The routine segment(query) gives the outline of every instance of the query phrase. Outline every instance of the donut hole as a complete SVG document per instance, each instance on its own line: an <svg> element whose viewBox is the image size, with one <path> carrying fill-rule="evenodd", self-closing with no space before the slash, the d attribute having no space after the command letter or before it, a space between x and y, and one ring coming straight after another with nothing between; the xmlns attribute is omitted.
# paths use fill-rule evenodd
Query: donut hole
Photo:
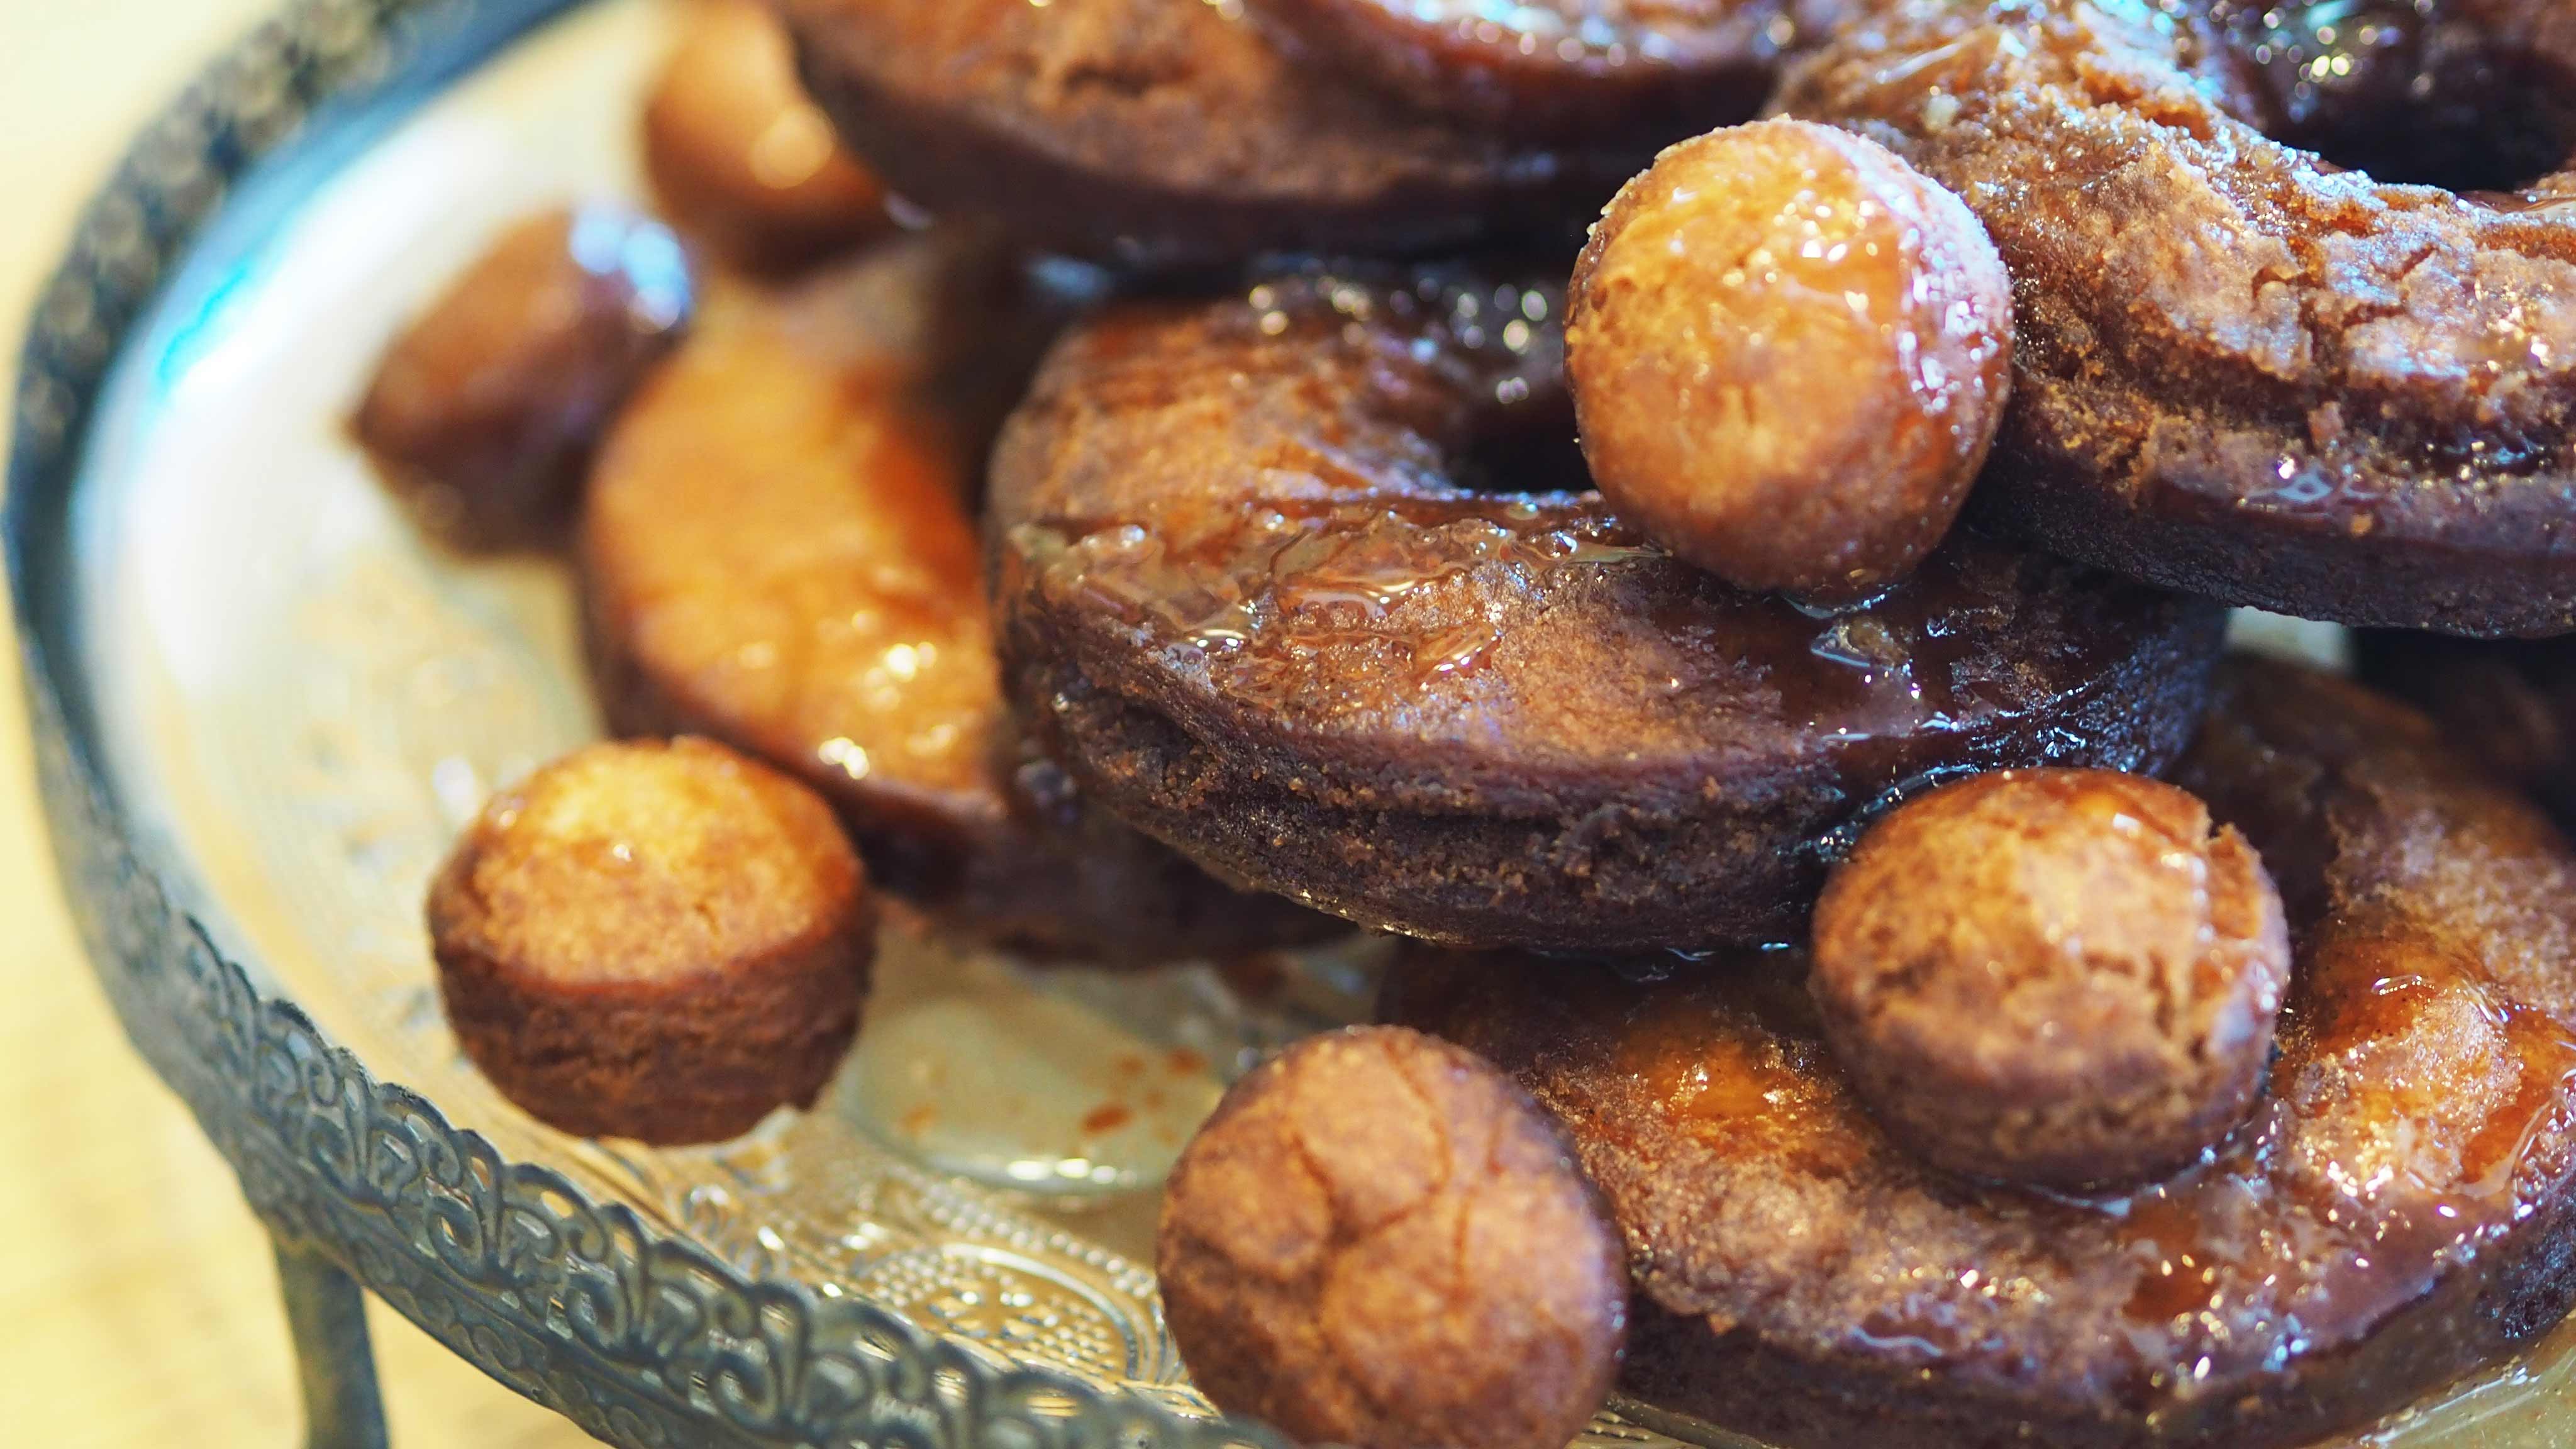
<svg viewBox="0 0 2576 1449"><path fill-rule="evenodd" d="M2252 0L2217 12L2253 75L2272 137L2385 183L2430 185L2461 192L2512 192L2568 167L2576 151L2576 72L2565 61L2520 49L2461 20L2427 19L2405 0L2323 0L2317 4L2268 7Z"/></svg>

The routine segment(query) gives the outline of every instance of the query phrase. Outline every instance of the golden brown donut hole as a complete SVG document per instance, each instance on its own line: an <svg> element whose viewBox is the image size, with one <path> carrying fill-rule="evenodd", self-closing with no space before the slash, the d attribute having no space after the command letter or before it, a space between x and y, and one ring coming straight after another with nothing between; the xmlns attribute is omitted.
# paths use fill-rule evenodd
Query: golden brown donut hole
<svg viewBox="0 0 2576 1449"><path fill-rule="evenodd" d="M746 1132L776 1107L812 1103L853 1041L873 953L873 903L861 865L826 804L810 788L711 740L688 738L589 745L495 796L463 835L432 884L426 912L448 1020L465 1052L501 1092L533 1115L571 1133L675 1144L723 1140Z"/></svg>
<svg viewBox="0 0 2576 1449"><path fill-rule="evenodd" d="M691 317L695 291L686 256L667 228L616 205L542 211L511 226L389 345L351 421L351 431L396 502L434 539L465 552L546 549L560 542L575 509L593 445L632 389L674 342Z"/></svg>
<svg viewBox="0 0 2576 1449"><path fill-rule="evenodd" d="M1771 120L1713 132L1670 148L1613 200L1577 264L1570 302L1567 363L1586 456L1602 493L1667 549L1739 586L1839 603L1865 597L1904 577L1949 530L1988 451L2009 392L2012 319L2009 278L1983 227L1957 198L1872 141L1808 122Z"/></svg>
<svg viewBox="0 0 2576 1449"><path fill-rule="evenodd" d="M839 142L831 124L801 88L784 24L761 0L692 0L681 41L647 97L642 130L645 163L657 200L681 229L737 266L764 271L791 269L849 247L890 228L883 186Z"/></svg>
<svg viewBox="0 0 2576 1449"><path fill-rule="evenodd" d="M1815 916L1812 988L1829 1040L1859 1093L1896 1139L1941 1166L1969 1174L2071 1190L2143 1181L2188 1163L2243 1119L2264 1082L2290 961L2282 903L2258 856L2231 827L2214 831L2207 806L2178 787L2115 772L2041 769L1984 774L1916 799L1876 824L1829 883Z"/></svg>
<svg viewBox="0 0 2576 1449"><path fill-rule="evenodd" d="M1562 1449L1605 1400L1623 1341L1628 1287L1619 1240L1555 1124L1498 1070L1464 1049L1401 1027L1362 1027L1306 1039L1239 1081L1184 1152L1165 1191L1156 1263L1167 1323L1194 1380L1222 1410L1265 1418L1300 1441L1379 1449Z"/></svg>

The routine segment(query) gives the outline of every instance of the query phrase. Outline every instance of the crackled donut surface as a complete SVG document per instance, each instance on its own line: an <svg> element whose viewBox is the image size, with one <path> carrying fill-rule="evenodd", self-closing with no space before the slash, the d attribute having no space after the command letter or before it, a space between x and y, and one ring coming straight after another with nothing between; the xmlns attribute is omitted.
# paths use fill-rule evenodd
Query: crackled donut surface
<svg viewBox="0 0 2576 1449"><path fill-rule="evenodd" d="M1842 36L1782 90L1781 110L1866 131L1960 193L1984 220L2017 279L2016 398L1978 504L1983 515L2065 554L2177 587L2310 617L2477 634L2544 634L2576 629L2576 176L2576 10L2545 0L2443 0L2425 5L2156 11L2125 5L1905 0Z"/></svg>
<svg viewBox="0 0 2576 1449"><path fill-rule="evenodd" d="M1620 134L1660 125L1669 139L1753 115L1774 86L1781 57L1842 21L1846 0L1554 0L1499 6L1477 0L1250 0L1254 9L1320 52L1325 62L1353 64L1387 90L1425 107L1518 134L1568 138Z"/></svg>
<svg viewBox="0 0 2576 1449"><path fill-rule="evenodd" d="M2367 1421L2555 1326L2576 1287L2565 1267L2576 1246L2576 854L2523 800L2459 765L2426 719L2355 686L2282 666L2229 665L2211 723L2177 776L2257 844L2279 878L2292 924L2295 966L2268 1090L2249 1122L2200 1163L2127 1195L2082 1198L1978 1183L1934 1169L1868 1115L1821 1041L1796 952L1677 968L1643 981L1580 963L1431 955L1398 970L1383 1006L1388 1019L1446 1036L1504 1067L1565 1122L1626 1235L1639 1291L1623 1385L1641 1398L1788 1447L2293 1445Z"/></svg>
<svg viewBox="0 0 2576 1449"><path fill-rule="evenodd" d="M850 143L899 193L933 210L999 216L1016 232L1046 247L1139 264L1224 262L1269 249L1424 250L1581 220L1650 155L1658 136L1604 150L1527 145L1420 113L1330 65L1297 66L1235 6L1159 0L786 0L807 83Z"/></svg>
<svg viewBox="0 0 2576 1449"><path fill-rule="evenodd" d="M1304 1038L1233 1086L1175 1166L1162 1206L1155 1268L1167 1322L1193 1378L1221 1409L1263 1419L1305 1443L1356 1445L1472 1444L1497 1449L1560 1449L1580 1432L1608 1391L1618 1360L1629 1290L1617 1236L1554 1123L1496 1069L1445 1041L1382 1025Z"/></svg>
<svg viewBox="0 0 2576 1449"><path fill-rule="evenodd" d="M1872 607L1826 616L1733 590L1651 546L1605 507L1570 443L1554 292L1429 275L1373 282L1301 272L1214 305L1141 304L1103 314L1062 341L1004 434L992 470L997 606L1010 682L1035 728L1093 797L1217 871L1369 924L1442 940L1596 950L1762 939L1796 927L1821 874L1814 846L1892 789L1955 770L2050 761L2151 768L2170 760L2195 717L2218 623L2215 609L1962 535Z"/></svg>

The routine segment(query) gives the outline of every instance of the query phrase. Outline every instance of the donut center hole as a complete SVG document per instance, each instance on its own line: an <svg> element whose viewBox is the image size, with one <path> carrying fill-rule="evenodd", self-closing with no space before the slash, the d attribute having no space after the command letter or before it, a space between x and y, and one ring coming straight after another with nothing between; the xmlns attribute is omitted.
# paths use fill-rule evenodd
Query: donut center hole
<svg viewBox="0 0 2576 1449"><path fill-rule="evenodd" d="M2230 0L2215 11L2258 84L2268 135L2382 182L2430 185L2463 192L2510 192L2565 169L2576 154L2576 69L2503 45L2460 19L2428 19L2404 0L2319 0L2318 4L2265 6L2257 0Z"/></svg>
<svg viewBox="0 0 2576 1449"><path fill-rule="evenodd" d="M1475 493L1501 495L1589 491L1593 487L1588 465L1581 451L1570 395L1558 390L1517 404L1497 407L1481 419L1473 435L1450 462L1453 482Z"/></svg>

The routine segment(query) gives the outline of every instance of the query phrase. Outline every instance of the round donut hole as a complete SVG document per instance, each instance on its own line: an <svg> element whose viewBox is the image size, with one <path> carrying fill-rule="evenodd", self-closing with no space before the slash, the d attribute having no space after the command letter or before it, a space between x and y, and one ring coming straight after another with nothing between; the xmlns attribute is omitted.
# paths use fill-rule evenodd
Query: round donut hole
<svg viewBox="0 0 2576 1449"><path fill-rule="evenodd" d="M1381 1449L1558 1449L1581 1432L1611 1390L1624 1339L1629 1287L1622 1241L1559 1125L1509 1077L1463 1048L1399 1026L1364 1026L1304 1039L1238 1081L1185 1149L1169 1180L1158 1223L1156 1264L1169 1330L1195 1382L1221 1410L1267 1420L1299 1441Z"/></svg>
<svg viewBox="0 0 2576 1449"><path fill-rule="evenodd" d="M1972 1176L2077 1191L2149 1181L2188 1163L2242 1121L2263 1086L2291 963L2283 903L2254 849L2185 790L2144 777L2094 770L2034 769L1983 774L1919 797L1877 822L1829 883L1814 916L1812 991L1827 1038L1859 1096L1903 1143L1934 1164Z"/></svg>
<svg viewBox="0 0 2576 1449"><path fill-rule="evenodd" d="M781 1106L811 1107L853 1043L874 957L874 899L864 868L826 801L802 783L712 740L685 737L594 743L552 763L491 798L432 880L424 908L443 1007L460 1048L504 1097L561 1131L675 1146L723 1141L744 1134Z"/></svg>
<svg viewBox="0 0 2576 1449"><path fill-rule="evenodd" d="M791 42L780 18L759 0L697 0L684 10L682 37L646 99L641 124L642 160L657 201L683 232L740 268L783 274L847 250L892 228L883 186L843 148L796 76Z"/></svg>
<svg viewBox="0 0 2576 1449"><path fill-rule="evenodd" d="M2363 172L2381 183L2429 185L2466 193L2512 193L2576 165L2576 68L2499 43L2464 24L2429 22L2404 0L2325 0L2309 5L2280 6L2241 0L2213 12L2257 80L2268 132L2275 140L2313 152L2335 166Z"/></svg>
<svg viewBox="0 0 2576 1449"><path fill-rule="evenodd" d="M2010 389L2011 280L1985 229L1960 199L1869 138L1796 119L1773 119L1712 132L1668 148L1609 205L1579 260L1569 292L1566 369L1593 478L1613 507L1666 550L1744 590L1783 593L1823 607L1857 604L1903 580L1948 533L1985 459Z"/></svg>

